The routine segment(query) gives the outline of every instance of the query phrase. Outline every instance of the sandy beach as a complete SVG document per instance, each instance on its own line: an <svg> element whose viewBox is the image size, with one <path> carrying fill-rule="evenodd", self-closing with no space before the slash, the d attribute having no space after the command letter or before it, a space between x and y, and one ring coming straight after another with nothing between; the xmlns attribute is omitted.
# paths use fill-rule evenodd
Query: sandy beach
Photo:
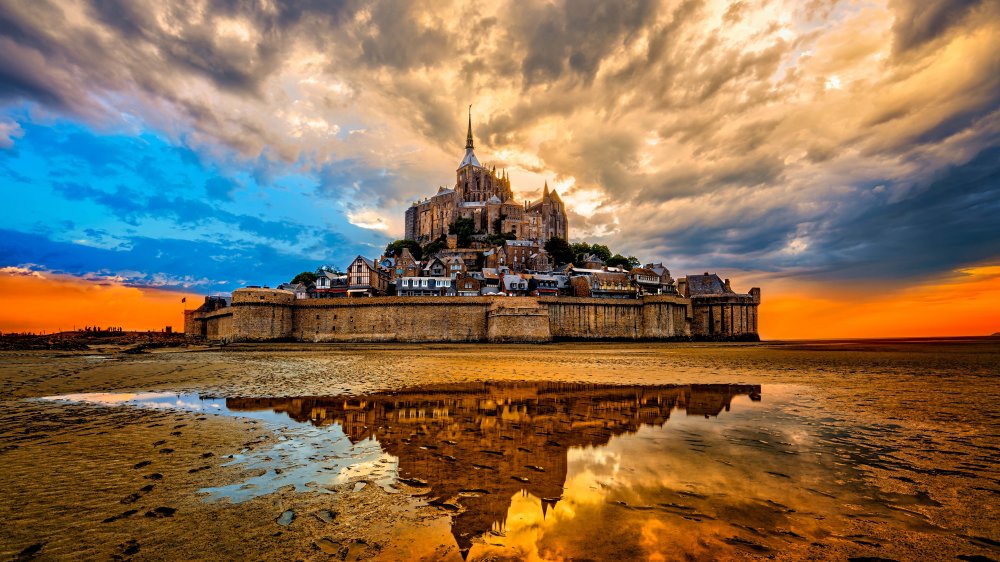
<svg viewBox="0 0 1000 562"><path fill-rule="evenodd" d="M352 559L579 559L572 532L608 535L589 547L590 556L680 560L701 557L836 559L875 557L902 560L999 558L1000 423L999 340L976 339L738 344L556 344L539 346L275 344L172 348L130 355L111 348L85 351L5 351L0 362L0 460L5 468L0 475L0 554L6 559ZM424 409L463 393L517 406L527 387L536 411L516 410L518 419L495 418L451 404L448 425L426 420L400 436L400 396ZM483 451L520 470L502 486L485 471L479 486L455 486L453 495L439 497L465 470L436 483L434 463L455 467ZM657 404L656 422L609 426L607 413L589 414L617 390L610 386L628 386ZM298 486L273 452L304 443L316 449L296 470L344 453L335 479L302 476ZM135 398L151 392L161 396L212 398L220 411L136 405ZM577 429L528 445L543 422L542 406L552 404L544 424L585 428L600 420L606 434L569 441L589 430ZM496 434L534 455L546 445L545 467L514 460L507 448L486 443ZM638 459L620 475L597 477L597 453ZM760 385L761 391L726 391L723 406L692 416L699 395L710 402L731 385ZM521 525L533 508L505 490L520 481L543 519ZM565 490L551 501L528 493L546 479ZM351 400L376 423L349 425ZM491 510L508 511L493 522L475 507L488 494ZM482 432L475 447L464 447L461 428ZM673 477L672 483L642 481L643 471ZM211 490L258 490L218 499ZM699 458L717 460L718 473L699 468ZM717 479L718 497L695 490ZM568 402L549 383L567 383ZM640 463L667 454L677 463ZM584 499L592 488L604 495L594 504ZM745 446L756 439L764 445L753 452ZM108 393L99 399L66 395ZM278 481L273 491L261 482Z"/></svg>

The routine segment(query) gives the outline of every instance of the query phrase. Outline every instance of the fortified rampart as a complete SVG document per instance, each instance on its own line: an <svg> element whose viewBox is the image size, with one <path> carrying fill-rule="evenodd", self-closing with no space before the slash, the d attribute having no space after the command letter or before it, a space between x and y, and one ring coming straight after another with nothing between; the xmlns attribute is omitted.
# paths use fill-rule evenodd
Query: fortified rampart
<svg viewBox="0 0 1000 562"><path fill-rule="evenodd" d="M225 342L288 340L315 342L540 342L575 339L606 340L640 340L707 339L756 340L759 292L726 298L714 297L647 296L636 299L612 299L565 297L387 297L319 299L295 299L294 293L273 289L247 288L234 291L231 306L209 311L185 311L185 334Z"/></svg>

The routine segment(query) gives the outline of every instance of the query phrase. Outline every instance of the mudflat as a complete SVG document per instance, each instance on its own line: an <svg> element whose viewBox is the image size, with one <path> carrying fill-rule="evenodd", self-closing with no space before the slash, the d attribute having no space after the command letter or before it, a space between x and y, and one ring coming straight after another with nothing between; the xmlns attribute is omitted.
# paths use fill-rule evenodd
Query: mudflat
<svg viewBox="0 0 1000 562"><path fill-rule="evenodd" d="M1000 559L1000 338L720 344L374 345L271 344L176 348L124 354L115 346L77 351L0 351L0 556L5 559L264 560L716 559L721 558L963 560Z"/></svg>

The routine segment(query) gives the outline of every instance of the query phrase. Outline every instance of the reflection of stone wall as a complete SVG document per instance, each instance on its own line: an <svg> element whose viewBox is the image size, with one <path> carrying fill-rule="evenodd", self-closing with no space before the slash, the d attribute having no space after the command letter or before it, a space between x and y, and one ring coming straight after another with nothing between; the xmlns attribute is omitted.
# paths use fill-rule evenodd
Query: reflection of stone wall
<svg viewBox="0 0 1000 562"><path fill-rule="evenodd" d="M760 396L760 385L620 386L553 383L468 383L432 387L357 397L246 399L226 399L227 407L235 411L271 408L298 421L318 425L339 424L353 442L375 437L385 451L399 458L400 477L422 480L432 489L428 497L458 504L464 509L454 517L452 531L463 553L470 547L473 539L497 525L502 527L512 498L515 493L529 493L543 500L542 510L555 505L561 496L567 473L568 448L605 445L612 436L635 432L643 425L662 426L675 408L686 409L689 415L716 415L727 409L734 395Z"/></svg>
<svg viewBox="0 0 1000 562"><path fill-rule="evenodd" d="M518 341L537 342L555 339L587 339L658 340L693 337L724 339L756 339L758 296L707 297L651 296L630 300L563 297L394 297L296 300L292 293L281 290L249 288L233 292L232 306L213 312L190 312L185 314L185 333L189 335L203 334L212 340L251 341L290 339L302 341L381 342L499 342ZM231 320L211 320L218 313L232 314Z"/></svg>

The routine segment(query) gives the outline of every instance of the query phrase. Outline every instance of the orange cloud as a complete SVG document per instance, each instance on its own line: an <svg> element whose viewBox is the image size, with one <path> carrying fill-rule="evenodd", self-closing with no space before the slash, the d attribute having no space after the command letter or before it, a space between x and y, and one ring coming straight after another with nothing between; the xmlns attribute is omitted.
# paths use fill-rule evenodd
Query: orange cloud
<svg viewBox="0 0 1000 562"><path fill-rule="evenodd" d="M87 325L119 326L127 330L159 330L171 325L176 332L183 329L183 307L193 308L202 299L198 294L131 287L112 282L86 280L71 276L29 271L19 268L0 268L0 332L51 332L83 327ZM185 296L188 300L185 305L180 302Z"/></svg>
<svg viewBox="0 0 1000 562"><path fill-rule="evenodd" d="M871 293L869 286L877 287L877 282L845 287L834 287L827 285L797 286L776 280L768 292L768 281L760 281L764 291L759 320L760 337L768 339L791 339L921 337L987 335L1000 331L1000 265L960 270L954 278L939 282L913 286L890 292Z"/></svg>

